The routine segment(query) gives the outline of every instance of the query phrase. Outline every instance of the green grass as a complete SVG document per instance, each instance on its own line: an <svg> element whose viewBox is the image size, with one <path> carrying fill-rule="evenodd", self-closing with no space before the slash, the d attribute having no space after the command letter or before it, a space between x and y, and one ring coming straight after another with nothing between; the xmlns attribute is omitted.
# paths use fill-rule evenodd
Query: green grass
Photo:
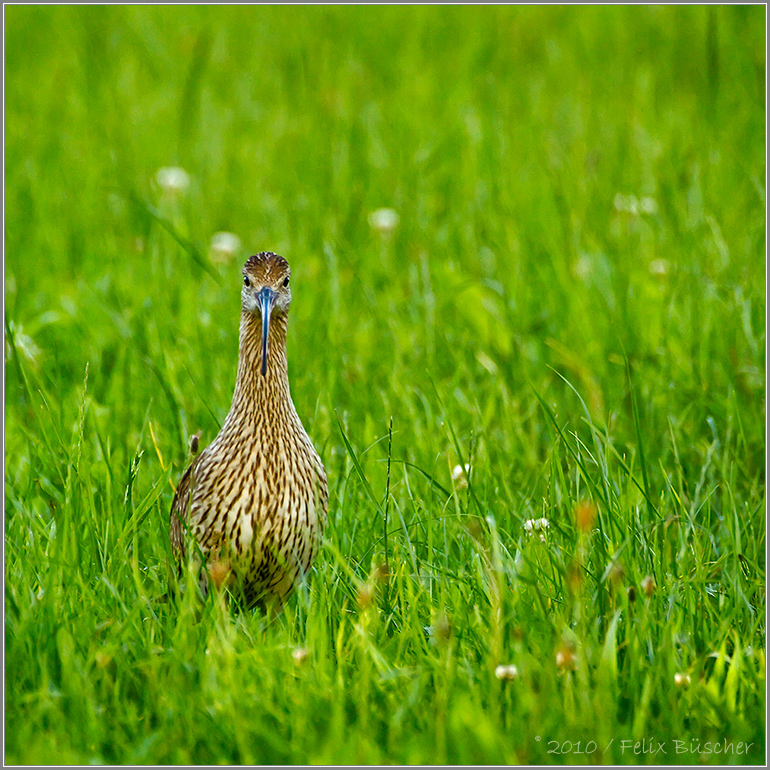
<svg viewBox="0 0 770 770"><path fill-rule="evenodd" d="M765 7L401 8L10 7L5 8L5 761L11 763L763 763L765 753ZM240 263L264 248L283 253L294 267L289 353L293 400L329 471L330 509L324 547L308 582L274 622L233 611L218 598L158 601L167 589L169 508L193 432L211 441L229 407L236 367ZM210 236L221 229L238 234L243 248L227 265L210 261ZM175 164L191 175L187 193L170 196L153 182L158 168ZM372 231L369 213L394 207L401 221L389 238ZM494 669L512 663L520 674L514 681L499 680ZM454 466L470 463L470 485L452 479ZM543 538L526 521L548 518Z"/></svg>

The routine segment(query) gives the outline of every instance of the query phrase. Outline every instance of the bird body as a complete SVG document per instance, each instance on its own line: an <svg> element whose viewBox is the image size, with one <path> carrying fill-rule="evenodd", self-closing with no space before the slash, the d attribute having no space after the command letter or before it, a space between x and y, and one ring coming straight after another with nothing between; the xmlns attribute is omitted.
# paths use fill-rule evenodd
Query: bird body
<svg viewBox="0 0 770 770"><path fill-rule="evenodd" d="M231 408L216 439L198 455L183 475L172 503L170 535L172 546L180 561L185 555L185 528L195 541L194 550L203 558L209 581L218 585L225 582L241 595L246 606L280 607L299 579L307 573L318 550L328 504L328 489L324 467L298 416L290 395L286 352L287 314L291 299L288 262L273 253L265 252L251 257L244 266L237 377Z"/></svg>

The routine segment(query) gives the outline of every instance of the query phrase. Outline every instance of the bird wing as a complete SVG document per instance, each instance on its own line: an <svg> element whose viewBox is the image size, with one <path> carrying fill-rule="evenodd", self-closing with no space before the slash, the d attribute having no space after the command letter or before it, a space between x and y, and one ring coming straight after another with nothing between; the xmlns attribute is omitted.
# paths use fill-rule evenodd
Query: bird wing
<svg viewBox="0 0 770 770"><path fill-rule="evenodd" d="M327 521L328 501L328 482L325 469L319 457L317 464L318 468L317 472L320 489L320 499L323 525L325 525Z"/></svg>
<svg viewBox="0 0 770 770"><path fill-rule="evenodd" d="M171 507L170 522L170 538L172 549L176 556L179 563L183 561L185 556L184 537L185 524L189 517L190 496L193 476L193 469L196 463L191 463L180 479Z"/></svg>

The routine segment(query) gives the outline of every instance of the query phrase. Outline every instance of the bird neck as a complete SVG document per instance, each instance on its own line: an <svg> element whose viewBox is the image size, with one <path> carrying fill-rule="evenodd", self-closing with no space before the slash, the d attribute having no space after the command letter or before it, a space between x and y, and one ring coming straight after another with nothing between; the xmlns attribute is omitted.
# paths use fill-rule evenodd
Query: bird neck
<svg viewBox="0 0 770 770"><path fill-rule="evenodd" d="M274 314L270 320L266 373L262 375L262 329L261 318L256 314L244 311L241 316L239 340L239 363L231 413L243 410L252 413L255 418L279 419L283 415L288 416L293 410L289 389L288 368L286 351L287 329L287 317L285 313Z"/></svg>

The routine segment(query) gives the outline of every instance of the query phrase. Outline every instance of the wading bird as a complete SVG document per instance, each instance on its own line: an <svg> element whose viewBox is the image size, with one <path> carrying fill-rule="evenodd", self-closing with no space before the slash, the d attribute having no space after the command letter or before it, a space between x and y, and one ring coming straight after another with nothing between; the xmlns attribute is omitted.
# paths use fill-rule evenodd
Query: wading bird
<svg viewBox="0 0 770 770"><path fill-rule="evenodd" d="M187 542L191 557L201 562L201 588L206 592L209 583L226 586L247 607L279 610L297 582L307 573L319 548L328 502L327 477L322 463L299 418L290 395L286 349L288 312L291 299L289 265L284 258L267 251L250 257L243 268L238 370L231 408L217 437L194 459L181 478L171 507L170 540L180 566L184 561Z"/></svg>

